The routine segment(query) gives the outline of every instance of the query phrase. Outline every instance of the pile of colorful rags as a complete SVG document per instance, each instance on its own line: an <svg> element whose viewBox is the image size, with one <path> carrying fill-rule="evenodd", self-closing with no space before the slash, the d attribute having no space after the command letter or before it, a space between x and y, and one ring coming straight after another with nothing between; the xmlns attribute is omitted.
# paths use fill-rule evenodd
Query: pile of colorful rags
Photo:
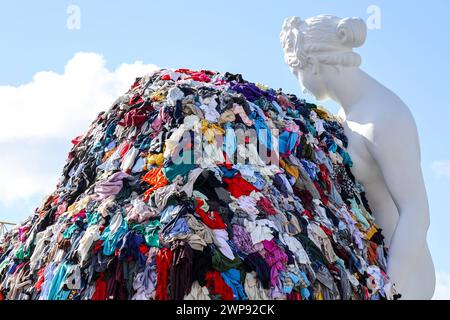
<svg viewBox="0 0 450 320"><path fill-rule="evenodd" d="M136 80L128 92L114 102L109 111L101 112L85 133L75 139L56 189L26 221L6 234L0 241L0 299L79 300L137 299L141 300L190 299L260 300L269 299L302 300L374 300L395 299L397 295L386 274L387 250L384 246L382 233L375 223L362 186L351 173L352 161L346 150L348 141L338 120L323 108L306 102L291 94L246 81L238 74L182 69L174 70L162 69Z"/></svg>

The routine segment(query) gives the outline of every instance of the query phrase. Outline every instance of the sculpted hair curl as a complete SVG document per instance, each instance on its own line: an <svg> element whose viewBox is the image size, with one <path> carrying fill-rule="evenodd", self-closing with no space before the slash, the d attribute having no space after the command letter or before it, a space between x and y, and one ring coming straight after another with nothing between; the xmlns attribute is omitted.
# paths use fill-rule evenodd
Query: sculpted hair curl
<svg viewBox="0 0 450 320"><path fill-rule="evenodd" d="M347 67L358 67L361 63L361 58L359 54L353 52L353 48L361 47L365 42L367 34L367 28L365 23L362 19L356 18L346 18L342 19L333 15L320 15L303 21L298 17L287 18L284 22L280 36L281 44L285 53L285 60L291 69L301 69L307 66L311 58L321 63L332 65Z"/></svg>

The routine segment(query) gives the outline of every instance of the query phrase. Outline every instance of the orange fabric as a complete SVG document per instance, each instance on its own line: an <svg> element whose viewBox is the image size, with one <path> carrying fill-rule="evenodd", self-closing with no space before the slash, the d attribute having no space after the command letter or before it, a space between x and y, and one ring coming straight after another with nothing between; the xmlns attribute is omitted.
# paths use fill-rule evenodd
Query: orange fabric
<svg viewBox="0 0 450 320"><path fill-rule="evenodd" d="M368 258L369 262L373 265L376 265L377 263L377 251L376 253L377 248L377 244L373 242L369 242L370 245L368 247Z"/></svg>
<svg viewBox="0 0 450 320"><path fill-rule="evenodd" d="M108 151L107 151L102 159L102 162L106 162L109 157L116 151L117 147L116 147L112 149Z"/></svg>
<svg viewBox="0 0 450 320"><path fill-rule="evenodd" d="M294 177L296 181L298 180L299 176L299 170L295 166L287 164L284 160L280 158L279 161L280 167L284 169L287 173Z"/></svg>
<svg viewBox="0 0 450 320"><path fill-rule="evenodd" d="M164 175L160 166L159 168L155 168L146 173L142 180L152 186L151 188L147 190L144 194L144 198L146 202L148 199L154 191L169 184L169 182Z"/></svg>

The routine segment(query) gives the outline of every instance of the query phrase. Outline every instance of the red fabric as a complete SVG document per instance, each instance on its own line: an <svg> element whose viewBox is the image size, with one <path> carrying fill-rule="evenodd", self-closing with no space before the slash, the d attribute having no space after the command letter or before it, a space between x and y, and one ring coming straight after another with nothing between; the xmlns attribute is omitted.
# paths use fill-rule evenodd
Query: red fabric
<svg viewBox="0 0 450 320"><path fill-rule="evenodd" d="M73 216L72 217L72 221L76 221L78 218L85 219L86 217L86 211L83 209L78 212L78 213Z"/></svg>
<svg viewBox="0 0 450 320"><path fill-rule="evenodd" d="M133 106L139 103L142 103L144 101L142 97L138 94L136 94L131 98L130 98L129 102L130 106Z"/></svg>
<svg viewBox="0 0 450 320"><path fill-rule="evenodd" d="M96 253L101 249L103 244L103 240L98 240L94 246L94 252Z"/></svg>
<svg viewBox="0 0 450 320"><path fill-rule="evenodd" d="M196 211L202 220L209 228L214 229L223 229L227 228L221 217L219 213L215 211L209 212L211 213L206 213L201 207L204 203L204 201L200 199L196 199L197 203Z"/></svg>
<svg viewBox="0 0 450 320"><path fill-rule="evenodd" d="M215 74L210 71L205 70L199 71L193 71L189 69L177 69L175 72L179 73L183 73L189 75L189 77L184 78L187 80L191 79L195 81L206 82L210 82L211 80L212 79L208 76Z"/></svg>
<svg viewBox="0 0 450 320"><path fill-rule="evenodd" d="M242 178L240 174L237 174L237 175L231 178L223 178L223 183L224 181L227 185L226 189L230 192L233 197L238 198L242 196L243 195L247 196L251 194L251 192L259 190L244 179Z"/></svg>
<svg viewBox="0 0 450 320"><path fill-rule="evenodd" d="M147 120L148 116L146 112L142 108L138 108L130 111L125 114L124 119L124 125L127 126L140 126Z"/></svg>
<svg viewBox="0 0 450 320"><path fill-rule="evenodd" d="M311 213L307 210L304 210L302 214L307 216L309 218L313 220L314 220L314 218Z"/></svg>
<svg viewBox="0 0 450 320"><path fill-rule="evenodd" d="M140 78L136 79L135 83L131 86L131 90L132 89L139 87L140 87L140 79L138 79Z"/></svg>
<svg viewBox="0 0 450 320"><path fill-rule="evenodd" d="M172 265L173 254L171 250L167 248L163 248L158 251L156 258L157 272L157 281L155 299L158 300L168 300L168 290L167 292L168 283L169 271Z"/></svg>
<svg viewBox="0 0 450 320"><path fill-rule="evenodd" d="M330 178L329 173L327 168L324 164L320 164L319 166L321 175L322 177L322 181L324 181L326 185L328 191L330 192L332 187Z"/></svg>
<svg viewBox="0 0 450 320"><path fill-rule="evenodd" d="M102 273L100 273L100 277L97 279L96 284L96 288L94 293L91 299L94 300L106 300L107 298L107 285L105 280L104 279L104 274Z"/></svg>
<svg viewBox="0 0 450 320"><path fill-rule="evenodd" d="M291 293L287 295L287 300L295 300L293 301L298 300L296 301L300 300L303 300L301 295L300 292L296 291L292 291Z"/></svg>
<svg viewBox="0 0 450 320"><path fill-rule="evenodd" d="M81 135L82 136L77 136L77 137L71 140L71 143L75 146L79 144L82 140L83 136Z"/></svg>
<svg viewBox="0 0 450 320"><path fill-rule="evenodd" d="M171 80L171 78L170 74L166 74L162 76L161 79L162 80Z"/></svg>
<svg viewBox="0 0 450 320"><path fill-rule="evenodd" d="M38 274L38 279L34 286L34 288L38 291L40 291L43 283L44 283L45 279L44 275L45 271L45 267L43 267L38 271L37 276Z"/></svg>
<svg viewBox="0 0 450 320"><path fill-rule="evenodd" d="M320 199L325 206L327 206L328 202L328 198L325 194L323 190L317 181L315 181L313 182L321 197L321 199Z"/></svg>
<svg viewBox="0 0 450 320"><path fill-rule="evenodd" d="M147 254L148 250L149 252L149 247L144 244L140 244L142 245L139 245L138 249L140 253L144 254L143 255Z"/></svg>
<svg viewBox="0 0 450 320"><path fill-rule="evenodd" d="M207 83L211 81L210 76L209 78L206 74L199 72L195 72L190 75L190 76L185 78L186 80L190 80L191 79L195 81L203 82L207 82Z"/></svg>
<svg viewBox="0 0 450 320"><path fill-rule="evenodd" d="M278 213L273 206L269 199L265 197L264 197L259 200L258 199L257 205L265 212L269 215L274 215L278 214Z"/></svg>
<svg viewBox="0 0 450 320"><path fill-rule="evenodd" d="M328 236L332 238L332 231L330 230L326 227L322 225L320 225L321 228L327 235Z"/></svg>
<svg viewBox="0 0 450 320"><path fill-rule="evenodd" d="M205 276L207 288L209 289L210 294L215 295L220 295L222 300L234 300L234 298L232 290L224 281L222 277L220 272L216 271L208 271Z"/></svg>

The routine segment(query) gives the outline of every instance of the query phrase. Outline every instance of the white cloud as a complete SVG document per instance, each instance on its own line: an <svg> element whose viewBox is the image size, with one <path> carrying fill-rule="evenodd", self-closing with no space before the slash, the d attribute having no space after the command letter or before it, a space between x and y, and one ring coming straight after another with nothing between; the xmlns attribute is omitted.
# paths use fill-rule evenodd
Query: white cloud
<svg viewBox="0 0 450 320"><path fill-rule="evenodd" d="M450 300L450 274L447 273L437 272L436 277L436 288L435 293L433 299L436 300Z"/></svg>
<svg viewBox="0 0 450 320"><path fill-rule="evenodd" d="M446 178L450 178L450 161L434 161L432 165L432 168L435 174L439 177Z"/></svg>
<svg viewBox="0 0 450 320"><path fill-rule="evenodd" d="M38 72L34 76L32 82L18 86L0 86L0 203L10 206L13 201L25 200L34 195L50 192L55 186L70 147L70 140L85 131L100 111L107 110L116 99L128 90L135 78L146 74L158 68L154 65L148 65L138 62L131 64L122 64L114 70L107 70L103 56L95 53L77 53L67 64L63 74L47 71Z"/></svg>
<svg viewBox="0 0 450 320"><path fill-rule="evenodd" d="M0 134L0 141L15 138L40 137L58 136L84 130L99 112L108 108L115 99L129 88L135 77L140 76L156 68L154 65L144 65L141 61L133 64L123 64L113 71L108 70L105 66L105 60L101 55L93 53L77 53L67 64L63 74L59 74L49 71L43 71L35 74L32 82L17 87L11 86L0 86L1 119Z"/></svg>

